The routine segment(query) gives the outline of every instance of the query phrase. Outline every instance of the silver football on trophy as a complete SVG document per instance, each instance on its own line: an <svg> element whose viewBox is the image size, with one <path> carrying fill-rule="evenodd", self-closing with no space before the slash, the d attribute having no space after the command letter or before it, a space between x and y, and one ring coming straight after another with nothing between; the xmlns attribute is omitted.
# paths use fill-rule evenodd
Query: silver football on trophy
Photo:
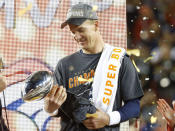
<svg viewBox="0 0 175 131"><path fill-rule="evenodd" d="M22 94L22 99L27 102L39 100L43 99L49 92L53 84L53 76L51 72L45 71L38 71L33 73L25 80L25 84L21 92Z"/></svg>

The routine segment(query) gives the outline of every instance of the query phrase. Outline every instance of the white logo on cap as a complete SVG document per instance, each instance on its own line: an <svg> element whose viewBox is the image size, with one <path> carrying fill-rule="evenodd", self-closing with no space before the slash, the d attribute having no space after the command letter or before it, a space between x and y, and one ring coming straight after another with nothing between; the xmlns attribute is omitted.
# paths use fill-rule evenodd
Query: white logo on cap
<svg viewBox="0 0 175 131"><path fill-rule="evenodd" d="M84 15L84 14L82 10L72 10L74 11L69 11L68 16L67 14L67 18L74 17L83 17Z"/></svg>

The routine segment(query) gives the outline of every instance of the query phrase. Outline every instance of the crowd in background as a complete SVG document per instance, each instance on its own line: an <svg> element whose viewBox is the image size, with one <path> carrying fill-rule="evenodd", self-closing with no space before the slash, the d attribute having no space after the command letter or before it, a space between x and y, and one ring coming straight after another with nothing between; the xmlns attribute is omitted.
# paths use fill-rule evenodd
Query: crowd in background
<svg viewBox="0 0 175 131"><path fill-rule="evenodd" d="M172 101L175 100L175 0L127 0L127 23L128 49L139 49L141 55L136 56L132 53L131 57L135 62L137 67L139 70L139 74L144 91L145 95L141 101L141 115L137 120L140 122L135 123L134 126L142 131L157 131L162 130L162 131L166 128L166 124L165 119L160 113L157 109L157 100L162 98L166 100L169 105L172 106Z"/></svg>

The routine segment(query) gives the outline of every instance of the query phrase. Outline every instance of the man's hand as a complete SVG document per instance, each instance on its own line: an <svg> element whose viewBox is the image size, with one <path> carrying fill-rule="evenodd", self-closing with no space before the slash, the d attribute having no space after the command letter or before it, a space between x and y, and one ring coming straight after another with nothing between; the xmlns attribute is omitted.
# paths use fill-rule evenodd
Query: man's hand
<svg viewBox="0 0 175 131"><path fill-rule="evenodd" d="M44 107L45 111L49 113L53 113L55 110L59 109L59 108L65 101L67 97L66 89L61 86L56 85L54 86L53 86L51 90L48 94L44 99Z"/></svg>
<svg viewBox="0 0 175 131"><path fill-rule="evenodd" d="M170 127L174 127L175 125L175 108L174 111L164 99L160 99L157 101L158 105L157 108L159 111L165 118L167 122Z"/></svg>
<svg viewBox="0 0 175 131"><path fill-rule="evenodd" d="M107 114L104 112L98 109L97 110L95 114L97 115L93 115L97 117L94 117L92 116L87 119L83 121L84 126L89 129L97 129L102 128L107 125L109 124L109 118L108 114Z"/></svg>
<svg viewBox="0 0 175 131"><path fill-rule="evenodd" d="M0 92L2 92L6 87L6 81L5 77L3 77L0 73Z"/></svg>

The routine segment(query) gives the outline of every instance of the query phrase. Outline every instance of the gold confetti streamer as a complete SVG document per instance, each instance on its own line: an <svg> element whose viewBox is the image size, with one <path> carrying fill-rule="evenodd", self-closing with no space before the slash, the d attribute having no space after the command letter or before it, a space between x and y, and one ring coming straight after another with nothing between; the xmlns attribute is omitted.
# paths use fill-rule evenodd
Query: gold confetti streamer
<svg viewBox="0 0 175 131"><path fill-rule="evenodd" d="M139 71L140 73L140 70L136 65L134 60L132 60L132 62L135 67L138 73Z"/></svg>
<svg viewBox="0 0 175 131"><path fill-rule="evenodd" d="M78 81L83 82L92 82L93 80L93 78L87 79L85 79L81 77L80 78L79 76Z"/></svg>
<svg viewBox="0 0 175 131"><path fill-rule="evenodd" d="M153 59L153 56L149 57L148 58L144 60L144 63L148 62L149 60Z"/></svg>
<svg viewBox="0 0 175 131"><path fill-rule="evenodd" d="M23 9L19 10L18 15L19 16L23 16L27 11L31 10L32 6L32 3L29 3L27 7Z"/></svg>
<svg viewBox="0 0 175 131"><path fill-rule="evenodd" d="M152 55L154 56L151 56L144 60L144 63L148 62L148 61L153 59L156 54L156 52L152 52Z"/></svg>
<svg viewBox="0 0 175 131"><path fill-rule="evenodd" d="M92 117L97 118L98 116L96 113L92 114L87 113L86 116L86 118Z"/></svg>
<svg viewBox="0 0 175 131"><path fill-rule="evenodd" d="M138 49L127 49L127 54L130 55L140 56L140 50Z"/></svg>

